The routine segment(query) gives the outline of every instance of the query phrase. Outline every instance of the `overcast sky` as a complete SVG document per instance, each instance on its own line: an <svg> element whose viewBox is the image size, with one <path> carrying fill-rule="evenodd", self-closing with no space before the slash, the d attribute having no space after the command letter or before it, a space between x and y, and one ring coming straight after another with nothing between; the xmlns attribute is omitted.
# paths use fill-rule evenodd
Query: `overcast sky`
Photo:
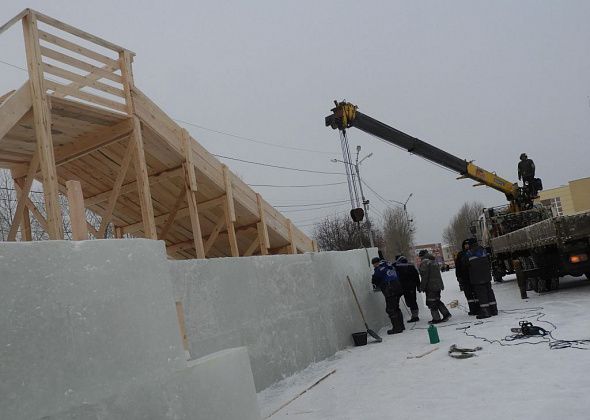
<svg viewBox="0 0 590 420"><path fill-rule="evenodd" d="M329 161L340 157L339 134L323 125L334 99L353 101L363 113L514 181L519 154L525 152L536 162L537 172L547 189L590 174L590 2L586 1L311 1L115 1L1 0L0 21L5 22L28 6L135 51L134 73L137 86L160 105L171 117L212 129L284 147L272 147L191 126L185 127L212 153L278 165L331 172L343 172L342 166ZM373 153L363 164L361 174L368 185L385 199L403 201L413 192L407 207L417 223L417 243L438 242L450 218L465 201L478 200L489 206L504 204L504 195L490 189L472 187L473 181L458 180L449 172L352 128L349 132L350 146L362 145L362 155ZM287 171L232 161L225 162L249 184L302 185L343 182L344 176ZM274 206L345 201L349 195L345 184L309 188L254 187ZM17 27L0 36L0 60L25 67L21 30ZM341 206L284 213L309 233L314 222L326 215L349 210L345 202ZM0 63L0 93L18 87L25 77L23 72ZM380 219L387 206L370 191L366 191L373 218ZM295 151L284 146L316 151Z"/></svg>

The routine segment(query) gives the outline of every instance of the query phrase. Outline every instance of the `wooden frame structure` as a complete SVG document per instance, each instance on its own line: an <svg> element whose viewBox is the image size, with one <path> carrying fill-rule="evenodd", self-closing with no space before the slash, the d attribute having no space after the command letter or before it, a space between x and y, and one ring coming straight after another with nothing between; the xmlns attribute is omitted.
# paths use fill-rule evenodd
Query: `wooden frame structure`
<svg viewBox="0 0 590 420"><path fill-rule="evenodd" d="M21 87L0 97L0 167L9 169L15 181L18 202L8 240L31 240L30 216L37 218L52 240L63 239L62 216L57 194L67 194L74 239L103 238L110 223L118 238L126 234L165 241L168 255L177 259L259 255L316 251L317 245L205 149L135 86L133 76L133 52L31 9L26 9L0 28L0 35L18 21L22 21L29 78ZM45 208L43 212L28 198L34 179L43 185ZM100 227L89 226L84 214L86 208L103 218Z"/></svg>

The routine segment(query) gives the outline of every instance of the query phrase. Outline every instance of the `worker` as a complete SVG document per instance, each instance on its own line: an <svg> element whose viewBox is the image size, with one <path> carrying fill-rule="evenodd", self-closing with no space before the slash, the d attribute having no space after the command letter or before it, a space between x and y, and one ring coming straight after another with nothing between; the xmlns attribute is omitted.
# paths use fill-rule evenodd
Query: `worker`
<svg viewBox="0 0 590 420"><path fill-rule="evenodd" d="M481 319L488 318L498 314L497 306L495 296L491 284L492 278L491 273L489 256L483 247L479 244L475 238L468 239L469 249L466 254L468 262L468 270L470 283L478 300L480 309L476 318Z"/></svg>
<svg viewBox="0 0 590 420"><path fill-rule="evenodd" d="M479 303L469 279L469 261L467 257L467 253L469 249L469 239L467 239L462 242L462 250L457 255L455 261L455 272L458 283L466 298L469 309L468 315L478 315L480 310Z"/></svg>
<svg viewBox="0 0 590 420"><path fill-rule="evenodd" d="M372 276L372 282L375 287L381 290L385 298L386 307L386 311L392 323L392 329L388 330L386 334L395 334L403 332L405 328L403 319L403 315L399 307L399 302L403 292L399 277L394 266L383 260L378 257L374 257L371 262L374 268L374 272Z"/></svg>
<svg viewBox="0 0 590 420"><path fill-rule="evenodd" d="M516 275L517 281L518 286L520 291L521 299L528 299L527 290L527 281L526 274L524 273L521 261L518 258L513 261L513 267Z"/></svg>
<svg viewBox="0 0 590 420"><path fill-rule="evenodd" d="M520 161L518 164L518 179L523 181L523 184L527 185L532 183L534 179L535 175L535 165L532 159L529 159L525 153L520 154Z"/></svg>
<svg viewBox="0 0 590 420"><path fill-rule="evenodd" d="M451 318L451 314L444 304L440 301L441 295L441 291L444 290L444 285L439 267L435 260L434 256L426 250L421 250L418 255L421 260L419 269L421 280L420 287L420 291L426 293L426 304L431 311L432 319L428 324L437 324L446 321Z"/></svg>
<svg viewBox="0 0 590 420"><path fill-rule="evenodd" d="M409 263L406 257L402 255L395 256L394 268L395 267L401 282L405 302L411 311L411 318L406 322L411 323L419 321L419 308L417 302L417 291L419 290L420 280L419 274L416 268L413 264Z"/></svg>

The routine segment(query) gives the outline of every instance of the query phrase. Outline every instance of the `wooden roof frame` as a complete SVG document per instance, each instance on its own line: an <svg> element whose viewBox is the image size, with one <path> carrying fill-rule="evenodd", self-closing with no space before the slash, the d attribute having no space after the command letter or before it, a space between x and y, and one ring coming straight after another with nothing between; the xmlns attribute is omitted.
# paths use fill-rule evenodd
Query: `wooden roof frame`
<svg viewBox="0 0 590 420"><path fill-rule="evenodd" d="M29 79L19 88L0 97L0 167L10 170L15 182L18 203L8 240L31 240L30 216L37 218L52 240L64 239L58 193L67 194L74 239L103 238L109 224L113 224L116 237L122 238L126 234L165 241L169 256L176 259L297 253L317 251L317 245L203 147L141 91L134 84L132 62L135 54L131 51L31 9L26 9L0 28L0 35L17 22L22 21ZM42 183L45 206L44 212L36 208L28 197L34 179ZM102 217L101 226L91 226L85 219L85 208Z"/></svg>

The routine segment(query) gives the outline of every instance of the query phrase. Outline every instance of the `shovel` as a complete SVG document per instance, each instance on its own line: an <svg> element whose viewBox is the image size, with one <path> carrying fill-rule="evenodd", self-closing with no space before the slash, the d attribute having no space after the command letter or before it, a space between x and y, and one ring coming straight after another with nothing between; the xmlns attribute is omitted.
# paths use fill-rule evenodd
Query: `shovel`
<svg viewBox="0 0 590 420"><path fill-rule="evenodd" d="M354 297L356 303L362 318L368 334L372 337L378 342L382 342L382 338L375 332L371 329L369 327L367 323L363 312L353 286L350 280L349 276L347 276L347 280Z"/></svg>

